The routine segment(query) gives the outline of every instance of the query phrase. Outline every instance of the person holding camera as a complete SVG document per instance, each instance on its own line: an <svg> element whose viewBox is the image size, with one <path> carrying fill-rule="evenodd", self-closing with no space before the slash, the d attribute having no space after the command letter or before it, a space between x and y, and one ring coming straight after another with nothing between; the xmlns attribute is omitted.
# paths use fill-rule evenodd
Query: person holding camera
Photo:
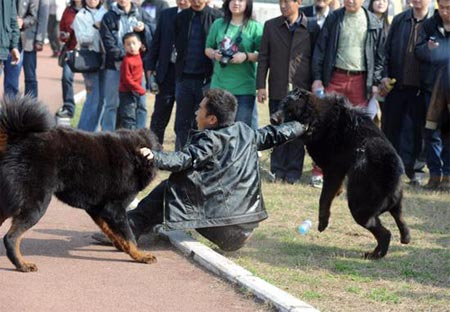
<svg viewBox="0 0 450 312"><path fill-rule="evenodd" d="M236 116L236 121L241 121L252 127L252 119L255 108L256 62L258 58L258 54L262 33L262 25L256 21L252 19L252 14L253 0L225 0L223 4L224 17L216 20L211 27L206 42L205 55L215 61L211 84L211 88L219 88L227 90L237 98L238 104L238 110Z"/></svg>

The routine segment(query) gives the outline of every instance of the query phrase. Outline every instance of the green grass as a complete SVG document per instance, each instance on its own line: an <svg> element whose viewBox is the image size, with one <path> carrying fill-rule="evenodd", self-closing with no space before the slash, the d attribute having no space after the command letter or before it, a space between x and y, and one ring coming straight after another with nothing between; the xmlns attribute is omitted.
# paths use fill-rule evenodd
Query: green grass
<svg viewBox="0 0 450 312"><path fill-rule="evenodd" d="M375 240L369 232L355 223L351 216L346 203L345 192L333 202L329 227L322 234L317 231L318 202L320 190L310 187L307 183L310 177L311 162L306 156L302 183L298 185L263 182L263 193L269 216L255 231L252 238L247 245L237 252L225 253L193 232L193 236L260 277L323 311L450 311L450 194L426 191L406 185L403 205L405 218L410 227L412 237L410 245L400 245L400 235L392 218L388 214L382 215L382 222L393 234L390 249L386 257L382 260L372 261L362 259L363 252L371 250L375 247ZM298 225L305 219L313 220L313 228L305 235L299 235L296 230ZM168 126L165 150L173 149L173 123ZM266 105L259 105L260 125L268 123L268 110ZM141 197L169 174L165 172L160 172L157 180L152 183L146 191L141 193ZM262 166L269 169L269 152L264 152L261 161ZM153 110L153 97L149 96L149 113Z"/></svg>

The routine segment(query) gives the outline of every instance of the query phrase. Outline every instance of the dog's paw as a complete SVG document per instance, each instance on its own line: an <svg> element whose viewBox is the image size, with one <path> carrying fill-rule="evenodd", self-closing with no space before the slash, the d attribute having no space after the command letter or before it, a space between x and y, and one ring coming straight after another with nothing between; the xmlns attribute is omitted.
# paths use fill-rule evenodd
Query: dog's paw
<svg viewBox="0 0 450 312"><path fill-rule="evenodd" d="M374 250L373 252L368 252L364 253L363 257L364 259L373 260L378 260L384 257L384 256L381 251Z"/></svg>
<svg viewBox="0 0 450 312"><path fill-rule="evenodd" d="M37 266L35 264L31 263L23 263L22 266L17 268L18 271L25 272L37 272L38 270Z"/></svg>
<svg viewBox="0 0 450 312"><path fill-rule="evenodd" d="M318 230L320 232L322 232L327 228L328 224L328 219L324 220L320 219L319 221Z"/></svg>
<svg viewBox="0 0 450 312"><path fill-rule="evenodd" d="M141 262L149 264L155 263L157 262L157 258L150 253L146 253L145 255L144 253L141 259Z"/></svg>
<svg viewBox="0 0 450 312"><path fill-rule="evenodd" d="M409 233L401 237L401 243L404 244L409 244L410 242L410 237Z"/></svg>

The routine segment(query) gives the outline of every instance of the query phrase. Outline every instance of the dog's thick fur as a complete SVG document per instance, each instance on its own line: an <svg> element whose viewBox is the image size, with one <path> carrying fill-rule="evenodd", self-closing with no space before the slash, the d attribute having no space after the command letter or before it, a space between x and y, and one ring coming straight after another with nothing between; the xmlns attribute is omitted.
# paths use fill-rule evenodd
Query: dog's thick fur
<svg viewBox="0 0 450 312"><path fill-rule="evenodd" d="M363 112L350 106L345 97L335 95L331 95L319 98L309 92L298 89L291 92L281 103L280 110L272 116L273 122L296 120L308 127L302 138L313 161L323 170L323 187L320 198L319 209L319 220L318 231L324 231L328 225L330 214L330 207L335 196L339 195L345 177L347 177L347 195L349 208L355 221L373 234L378 244L374 250L365 254L366 258L377 259L385 256L389 248L391 233L380 222L379 215L387 211L391 213L400 231L402 243L407 244L410 240L409 230L402 216L402 189L401 176L403 172L403 165L395 150L369 117L365 116Z"/></svg>
<svg viewBox="0 0 450 312"><path fill-rule="evenodd" d="M0 226L7 218L12 218L12 224L4 239L7 256L20 272L37 271L36 265L25 261L20 254L20 245L23 234L38 222L45 213L53 194L63 202L86 211L117 248L127 253L138 262L151 263L157 260L152 254L141 252L138 248L126 216L126 208L139 192L145 188L155 176L155 169L138 153L141 147L159 148L154 135L148 130L129 131L121 130L114 133L89 133L65 127L55 127L53 119L44 105L28 97L3 98L0 110Z"/></svg>

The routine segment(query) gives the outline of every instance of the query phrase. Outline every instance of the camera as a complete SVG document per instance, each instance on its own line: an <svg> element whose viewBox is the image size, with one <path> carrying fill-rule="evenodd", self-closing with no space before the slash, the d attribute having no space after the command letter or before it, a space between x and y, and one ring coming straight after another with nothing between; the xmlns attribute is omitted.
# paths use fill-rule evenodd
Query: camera
<svg viewBox="0 0 450 312"><path fill-rule="evenodd" d="M222 67L223 67L227 66L229 62L233 57L235 53L232 49L228 48L230 49L220 49L219 51L222 56L219 62L221 66Z"/></svg>
<svg viewBox="0 0 450 312"><path fill-rule="evenodd" d="M225 37L220 44L219 48L219 52L222 56L219 62L221 66L222 67L223 67L227 66L229 62L233 57L236 52L238 52L238 45L232 41L229 37Z"/></svg>

